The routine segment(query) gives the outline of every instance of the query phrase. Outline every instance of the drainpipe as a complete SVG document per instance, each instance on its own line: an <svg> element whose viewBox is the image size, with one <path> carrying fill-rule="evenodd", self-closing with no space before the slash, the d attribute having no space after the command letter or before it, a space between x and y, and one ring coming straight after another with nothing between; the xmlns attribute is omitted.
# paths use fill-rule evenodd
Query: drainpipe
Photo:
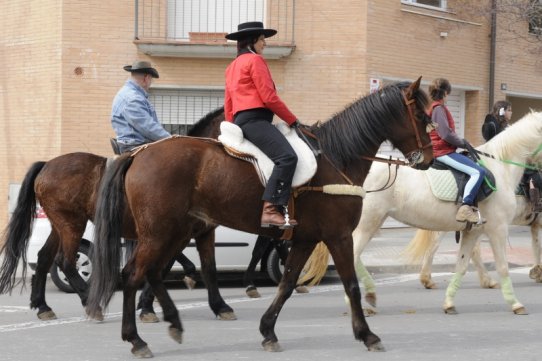
<svg viewBox="0 0 542 361"><path fill-rule="evenodd" d="M138 28L139 27L138 20L138 15L139 1L137 0L135 0L135 30L134 39L138 40L139 39Z"/></svg>
<svg viewBox="0 0 542 361"><path fill-rule="evenodd" d="M497 16L496 9L497 11L496 0L492 0L491 9L491 38L490 51L489 84L489 97L488 112L492 111L494 101L495 75L495 65L496 43L496 26Z"/></svg>

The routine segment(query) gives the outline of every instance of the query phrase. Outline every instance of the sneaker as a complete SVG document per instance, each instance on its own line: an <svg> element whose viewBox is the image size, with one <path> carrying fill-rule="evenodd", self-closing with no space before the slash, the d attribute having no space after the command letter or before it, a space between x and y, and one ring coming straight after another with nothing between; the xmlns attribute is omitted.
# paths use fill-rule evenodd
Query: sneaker
<svg viewBox="0 0 542 361"><path fill-rule="evenodd" d="M464 222L477 223L481 224L486 222L487 221L480 216L477 208L464 204L458 210L456 216L456 221L460 222Z"/></svg>

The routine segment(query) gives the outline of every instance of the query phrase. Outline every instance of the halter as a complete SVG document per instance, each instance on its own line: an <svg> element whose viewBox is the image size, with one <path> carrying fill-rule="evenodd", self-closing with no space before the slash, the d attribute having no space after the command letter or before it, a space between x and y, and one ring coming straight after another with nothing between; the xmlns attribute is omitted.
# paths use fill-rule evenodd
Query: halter
<svg viewBox="0 0 542 361"><path fill-rule="evenodd" d="M415 150L405 155L407 161L398 160L394 160L390 158L376 157L362 156L362 158L368 160L381 162L389 164L404 165L413 167L423 161L423 155L424 149L428 148L432 146L431 142L425 145L422 144L420 133L418 128L416 122L413 112L410 106L411 104L415 103L416 99L407 99L407 98L404 92L402 92L402 95L404 103L408 112L408 116L414 130L415 135L418 148Z"/></svg>

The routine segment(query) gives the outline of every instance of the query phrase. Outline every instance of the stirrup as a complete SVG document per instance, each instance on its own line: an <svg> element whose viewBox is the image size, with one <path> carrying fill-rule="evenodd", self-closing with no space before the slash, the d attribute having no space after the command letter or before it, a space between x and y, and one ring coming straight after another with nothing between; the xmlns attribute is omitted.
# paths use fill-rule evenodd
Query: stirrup
<svg viewBox="0 0 542 361"><path fill-rule="evenodd" d="M488 221L483 218L482 219L481 213L477 207L471 207L471 209L473 209L474 213L475 211L478 217L478 221L475 223L473 224L477 226L485 224Z"/></svg>

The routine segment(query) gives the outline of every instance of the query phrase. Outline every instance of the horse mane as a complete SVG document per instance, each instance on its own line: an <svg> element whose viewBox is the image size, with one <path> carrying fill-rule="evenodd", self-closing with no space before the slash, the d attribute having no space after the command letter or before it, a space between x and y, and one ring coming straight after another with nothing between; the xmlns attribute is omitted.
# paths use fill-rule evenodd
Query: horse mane
<svg viewBox="0 0 542 361"><path fill-rule="evenodd" d="M222 113L224 113L224 107L222 106L213 110L206 114L206 115L193 125L193 127L188 131L187 136L197 136L201 134L207 130L209 126L215 119L217 117Z"/></svg>
<svg viewBox="0 0 542 361"><path fill-rule="evenodd" d="M493 155L499 159L508 159L519 155L523 157L531 156L535 146L542 144L542 112L531 112L509 126L486 143L480 146L479 148Z"/></svg>
<svg viewBox="0 0 542 361"><path fill-rule="evenodd" d="M377 92L358 99L336 114L326 122L317 126L312 129L319 139L323 150L336 164L344 167L363 154L368 154L377 147L392 133L398 119L405 119L407 115L407 109L403 97L402 90L409 86L411 82L400 82L383 87ZM429 99L423 89L419 89L412 95L420 109L426 109L429 103Z"/></svg>

